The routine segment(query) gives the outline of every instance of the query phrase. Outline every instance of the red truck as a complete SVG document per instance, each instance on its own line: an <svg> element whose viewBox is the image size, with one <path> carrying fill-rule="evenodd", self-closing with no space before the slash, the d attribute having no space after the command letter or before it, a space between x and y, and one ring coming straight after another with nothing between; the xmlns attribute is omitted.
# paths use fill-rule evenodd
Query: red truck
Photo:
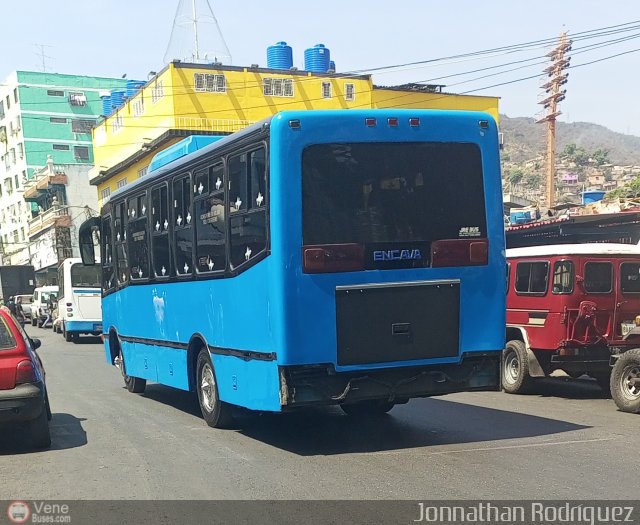
<svg viewBox="0 0 640 525"><path fill-rule="evenodd" d="M574 378L586 374L594 378L605 391L609 391L621 411L640 413L640 247L633 244L587 244L534 246L507 250L507 312L506 347L503 353L502 382L505 391L511 393L524 393L529 389L536 378L546 376L556 370L562 370Z"/></svg>

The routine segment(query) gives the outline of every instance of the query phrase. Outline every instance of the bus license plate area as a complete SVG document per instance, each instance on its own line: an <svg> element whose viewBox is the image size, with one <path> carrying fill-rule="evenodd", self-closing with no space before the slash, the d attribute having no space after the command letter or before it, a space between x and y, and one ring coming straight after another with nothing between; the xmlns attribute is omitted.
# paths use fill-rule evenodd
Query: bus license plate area
<svg viewBox="0 0 640 525"><path fill-rule="evenodd" d="M622 336L624 336L630 333L636 326L634 322L622 322L621 325L621 332Z"/></svg>
<svg viewBox="0 0 640 525"><path fill-rule="evenodd" d="M351 365L437 358L455 357L459 355L459 332L460 286L459 281L431 281L425 282L396 283L338 287L336 291L337 349L337 365Z"/></svg>

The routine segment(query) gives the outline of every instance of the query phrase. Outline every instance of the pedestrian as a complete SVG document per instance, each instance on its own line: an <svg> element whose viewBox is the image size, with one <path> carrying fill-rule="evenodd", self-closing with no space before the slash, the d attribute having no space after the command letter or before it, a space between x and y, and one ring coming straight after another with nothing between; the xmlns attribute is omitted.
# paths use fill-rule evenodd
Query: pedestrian
<svg viewBox="0 0 640 525"><path fill-rule="evenodd" d="M14 311L15 309L14 315L18 321L23 327L25 323L25 318L24 313L22 307L22 297L19 296L15 298L14 305Z"/></svg>

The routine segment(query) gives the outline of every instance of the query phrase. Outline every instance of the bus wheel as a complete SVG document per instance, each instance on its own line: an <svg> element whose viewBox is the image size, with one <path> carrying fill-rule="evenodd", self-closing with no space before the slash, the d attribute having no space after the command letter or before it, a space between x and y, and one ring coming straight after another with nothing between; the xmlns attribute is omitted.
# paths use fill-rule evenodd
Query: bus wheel
<svg viewBox="0 0 640 525"><path fill-rule="evenodd" d="M215 428L227 428L232 423L233 419L230 405L220 400L214 371L208 350L204 348L198 353L196 372L196 386L200 408L204 419L209 426Z"/></svg>
<svg viewBox="0 0 640 525"><path fill-rule="evenodd" d="M640 413L640 349L634 349L626 352L621 355L615 364L612 371L610 385L612 396L616 404L621 411L631 413Z"/></svg>
<svg viewBox="0 0 640 525"><path fill-rule="evenodd" d="M519 340L512 340L507 342L506 347L503 351L502 368L502 386L505 392L515 394L525 393L531 388L533 381L529 374L528 360L525 346L523 342Z"/></svg>
<svg viewBox="0 0 640 525"><path fill-rule="evenodd" d="M395 403L384 400L366 400L354 403L347 403L340 405L341 409L348 415L353 416L372 416L386 414L395 406Z"/></svg>
<svg viewBox="0 0 640 525"><path fill-rule="evenodd" d="M141 378L136 377L127 375L125 367L124 357L120 348L118 358L119 356L119 367L126 387L129 392L134 393L144 393L146 386L146 380Z"/></svg>
<svg viewBox="0 0 640 525"><path fill-rule="evenodd" d="M64 323L63 325L63 336L66 342L71 342L72 340L72 334L67 331L66 329L66 325Z"/></svg>

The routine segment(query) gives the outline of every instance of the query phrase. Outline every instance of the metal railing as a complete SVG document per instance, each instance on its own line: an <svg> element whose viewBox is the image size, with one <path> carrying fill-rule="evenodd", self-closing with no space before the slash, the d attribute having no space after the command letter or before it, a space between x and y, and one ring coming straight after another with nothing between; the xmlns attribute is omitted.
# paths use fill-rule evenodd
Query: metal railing
<svg viewBox="0 0 640 525"><path fill-rule="evenodd" d="M56 218L68 216L69 214L68 206L64 205L60 206L55 206L47 210L42 212L36 217L28 221L29 228L30 232L35 231L39 231L47 227L54 222Z"/></svg>
<svg viewBox="0 0 640 525"><path fill-rule="evenodd" d="M180 129L198 130L212 132L219 132L232 133L243 129L255 123L255 121L242 120L222 119L197 118L187 117L176 117L176 127Z"/></svg>

